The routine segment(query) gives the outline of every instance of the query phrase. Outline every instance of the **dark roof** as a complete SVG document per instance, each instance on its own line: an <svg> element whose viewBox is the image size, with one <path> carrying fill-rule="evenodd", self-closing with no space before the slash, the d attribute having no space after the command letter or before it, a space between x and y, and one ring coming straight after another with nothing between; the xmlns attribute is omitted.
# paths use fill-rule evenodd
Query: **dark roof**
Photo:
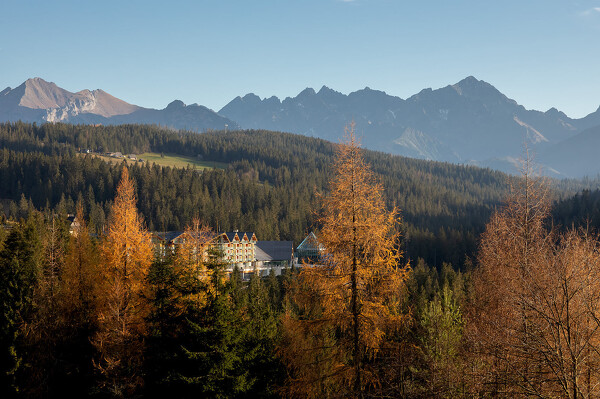
<svg viewBox="0 0 600 399"><path fill-rule="evenodd" d="M153 234L162 240L167 242L169 243L171 242L178 237L183 234L183 231L171 231L167 232L154 232Z"/></svg>
<svg viewBox="0 0 600 399"><path fill-rule="evenodd" d="M292 258L293 250L293 241L257 241L255 248L255 257L257 261L278 261L289 260Z"/></svg>

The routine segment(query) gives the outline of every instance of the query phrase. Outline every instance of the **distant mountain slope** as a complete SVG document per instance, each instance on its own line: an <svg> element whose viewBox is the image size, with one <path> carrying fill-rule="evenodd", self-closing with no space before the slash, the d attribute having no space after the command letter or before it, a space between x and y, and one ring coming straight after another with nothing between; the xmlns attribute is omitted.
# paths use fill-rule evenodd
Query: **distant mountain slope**
<svg viewBox="0 0 600 399"><path fill-rule="evenodd" d="M112 96L101 90L84 90L76 93L72 93L59 87L51 82L47 82L40 78L33 78L26 81L15 89L8 88L0 93L0 108L5 120L11 120L10 115L6 115L5 110L17 110L22 107L39 112L31 112L31 115L41 115L42 120L51 122L71 120L81 114L92 114L107 118L117 115L129 114L141 108L133 105Z"/></svg>
<svg viewBox="0 0 600 399"><path fill-rule="evenodd" d="M580 171L585 170L587 175L591 177L600 174L600 126L596 126L585 130L575 136L563 141L548 148L539 154L539 160L541 164L549 165L567 176L577 176L581 175Z"/></svg>
<svg viewBox="0 0 600 399"><path fill-rule="evenodd" d="M148 124L156 124L176 129L181 129L193 131L205 131L209 129L217 130L234 129L240 128L237 123L224 117L205 107L197 104L185 105L181 100L175 100L165 108L161 110L142 108L132 113L124 115L119 115L109 119L109 124L137 123Z"/></svg>
<svg viewBox="0 0 600 399"><path fill-rule="evenodd" d="M528 110L503 94L490 84L470 76L457 83L436 90L425 89L405 100L368 88L345 95L324 87L318 92L307 88L297 96L280 101L276 96L263 100L252 94L236 98L218 112L223 115L235 120L244 128L265 128L314 136L335 141L341 136L342 127L354 119L365 147L386 152L425 159L490 166L512 172L514 160L520 156L524 143L540 152L562 141L573 137L583 129L600 123L600 110L580 120L575 120L553 108L545 112ZM586 170L570 170L566 175L584 175ZM551 165L547 165L550 171L555 168Z"/></svg>
<svg viewBox="0 0 600 399"><path fill-rule="evenodd" d="M590 114L583 118L574 121L577 127L581 130L582 130L597 126L600 126L600 107L598 107L598 109L594 112Z"/></svg>
<svg viewBox="0 0 600 399"><path fill-rule="evenodd" d="M343 127L354 121L363 146L369 149L423 159L484 166L515 174L515 161L521 156L524 145L537 154L548 174L560 177L574 177L596 174L600 167L600 161L589 146L578 152L572 143L588 141L592 145L594 135L589 133L572 142L582 132L600 126L600 109L580 119L573 119L553 107L545 112L526 109L488 83L470 76L457 83L437 89L425 89L406 99L389 95L384 92L367 88L346 95L324 86L318 92L309 87L294 97L281 100L276 97L262 99L253 94L235 98L217 113L203 106L195 104L186 105L177 99L161 110L143 108L118 99L101 90L72 93L40 78L30 79L14 89L8 88L0 92L0 121L61 122L104 125L130 123L155 124L170 128L201 132L209 130L262 129L295 133L337 142L343 135Z"/></svg>
<svg viewBox="0 0 600 399"><path fill-rule="evenodd" d="M31 122L63 122L93 124L111 124L134 123L155 124L178 129L187 129L195 131L204 131L210 129L224 129L226 125L232 128L238 128L236 123L225 118L205 107L194 104L187 106L177 99L162 110L149 109L130 104L111 95L101 90L83 90L76 93L72 93L40 78L33 78L26 81L15 89L7 88L0 92L0 121L15 121L19 120Z"/></svg>

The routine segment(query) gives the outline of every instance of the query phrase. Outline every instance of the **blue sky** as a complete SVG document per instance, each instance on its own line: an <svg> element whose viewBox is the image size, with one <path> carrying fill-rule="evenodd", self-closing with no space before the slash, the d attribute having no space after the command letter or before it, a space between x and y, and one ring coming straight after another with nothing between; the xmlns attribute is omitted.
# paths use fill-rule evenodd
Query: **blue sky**
<svg viewBox="0 0 600 399"><path fill-rule="evenodd" d="M553 106L573 117L581 117L596 110L600 104L600 0L505 0L501 1L365 0L239 0L156 1L148 0L61 1L1 0L0 5L0 89L17 86L28 78L38 76L71 91L100 88L128 102L146 107L163 108L174 99L201 104L218 111L236 96L252 92L262 97L296 95L307 86L317 89L324 85L346 94L367 86L405 99L426 87L438 88L455 83L469 75L484 80L529 109L546 110Z"/></svg>

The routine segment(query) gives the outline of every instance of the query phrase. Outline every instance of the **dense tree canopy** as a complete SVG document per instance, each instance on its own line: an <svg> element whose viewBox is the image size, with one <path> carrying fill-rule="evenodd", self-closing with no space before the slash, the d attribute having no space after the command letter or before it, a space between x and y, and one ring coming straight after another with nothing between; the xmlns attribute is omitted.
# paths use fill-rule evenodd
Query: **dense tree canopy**
<svg viewBox="0 0 600 399"><path fill-rule="evenodd" d="M6 216L17 217L32 207L65 210L74 214L76 202L81 198L92 230L99 233L104 225L120 174L121 166L107 163L95 158L78 154L79 149L102 151L173 153L228 164L226 169L205 170L202 174L192 169L176 169L141 163L129 167L137 185L138 208L145 219L149 230L181 230L197 215L214 229L255 231L261 240L293 240L297 246L311 229L318 227L312 212L317 203L315 193L326 189L327 176L335 156L332 144L322 140L289 134L263 131L233 131L202 134L170 131L151 126L135 125L113 126L78 126L58 124L35 125L17 123L0 125L0 194ZM430 263L440 265L445 261L458 265L475 252L477 238L494 206L500 202L506 185L505 176L490 170L410 159L365 150L365 160L370 163L384 186L384 199L389 208L396 206L404 211L404 250L408 258L422 257Z"/></svg>
<svg viewBox="0 0 600 399"><path fill-rule="evenodd" d="M327 194L323 199L319 240L324 249L321 259L322 266L305 268L300 272L298 292L292 298L297 307L296 311L289 309L284 318L285 338L281 351L291 372L288 386L293 397L361 397L381 383L373 364L376 358L388 349L391 334L401 326L402 320L400 313L400 291L408 269L400 264L401 259L397 210L387 211L383 199L383 189L364 160L354 135L353 124L348 131L348 142L339 146Z"/></svg>
<svg viewBox="0 0 600 399"><path fill-rule="evenodd" d="M365 191L353 200L349 174L337 182L331 170L351 171L344 153L335 154L333 144L305 137L265 131L186 133L139 125L107 126L0 124L0 392L7 397L65 397L65 391L76 397L273 397L295 393L413 398L529 395L549 397L597 397L600 342L598 266L600 257L597 236L570 226L597 226L598 192L588 191L562 201L552 212L563 228L550 229L549 203L518 195L494 213L505 190L505 175L483 169L413 160L367 151L361 153L372 168ZM314 227L330 251L326 268L300 274L297 269L243 281L238 273L224 274L221 254L207 249L207 239L216 228L254 230L260 239L290 239L298 242ZM175 153L227 166L222 169L173 168L138 162L127 167L84 154L78 150ZM176 252L160 251L149 255L145 226L151 230L185 229L191 239ZM399 231L390 227L394 207L402 208L402 260L389 245ZM560 183L565 193L598 186L596 180ZM386 281L395 268L412 258L409 275ZM317 192L324 193L327 212L316 214ZM79 220L70 233L66 215L77 211ZM355 213L349 212L354 204L374 212ZM128 173L130 181L119 189L119 181ZM291 352L281 349L295 337ZM485 230L481 245L476 252L479 233ZM329 299L322 296L325 287L333 294Z"/></svg>
<svg viewBox="0 0 600 399"><path fill-rule="evenodd" d="M522 178L518 179L505 206L493 215L482 237L482 244L478 258L479 266L474 275L474 298L471 309L470 339L476 366L474 370L479 384L478 390L503 397L527 396L577 398L598 396L600 377L598 372L600 341L600 248L598 240L587 232L572 229L565 233L559 233L548 223L550 208L547 184L532 174L530 164L526 161Z"/></svg>

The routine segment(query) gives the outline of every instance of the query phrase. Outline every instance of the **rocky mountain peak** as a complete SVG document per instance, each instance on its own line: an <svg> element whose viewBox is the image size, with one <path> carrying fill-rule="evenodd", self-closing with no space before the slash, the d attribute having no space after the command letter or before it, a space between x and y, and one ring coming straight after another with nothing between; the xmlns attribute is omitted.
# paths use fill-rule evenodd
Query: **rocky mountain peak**
<svg viewBox="0 0 600 399"><path fill-rule="evenodd" d="M38 77L27 80L20 86L15 89L21 96L19 103L20 106L35 109L42 109L63 107L67 104L69 97L74 94L58 87L55 83L46 81Z"/></svg>
<svg viewBox="0 0 600 399"><path fill-rule="evenodd" d="M261 100L259 96L253 93L249 93L240 99L244 101L244 102L252 104L261 102Z"/></svg>
<svg viewBox="0 0 600 399"><path fill-rule="evenodd" d="M181 109L186 107L185 103L182 102L184 101L179 100L175 100L173 101L167 105L166 110L170 110Z"/></svg>
<svg viewBox="0 0 600 399"><path fill-rule="evenodd" d="M505 103L511 106L517 106L517 104L514 100L510 99L503 94L492 85L482 80L479 80L472 76L468 76L468 77L451 86L460 96L481 102L488 103L486 102L495 103Z"/></svg>
<svg viewBox="0 0 600 399"><path fill-rule="evenodd" d="M312 88L307 88L300 92L296 98L310 97L316 95L316 93L314 89Z"/></svg>
<svg viewBox="0 0 600 399"><path fill-rule="evenodd" d="M324 85L323 85L317 94L322 95L343 95L343 94L332 89Z"/></svg>

